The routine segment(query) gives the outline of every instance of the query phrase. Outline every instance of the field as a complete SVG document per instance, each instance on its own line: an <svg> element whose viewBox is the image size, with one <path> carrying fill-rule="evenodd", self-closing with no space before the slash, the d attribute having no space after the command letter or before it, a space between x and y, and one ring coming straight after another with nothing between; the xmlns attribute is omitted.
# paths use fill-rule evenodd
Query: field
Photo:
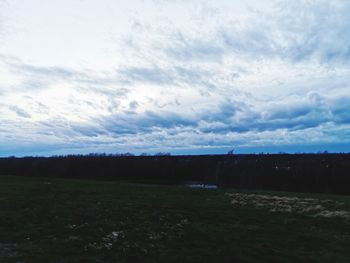
<svg viewBox="0 0 350 263"><path fill-rule="evenodd" d="M104 262L350 262L350 196L299 194L279 192L238 191L231 189L192 189L180 186L162 186L61 179L0 176L0 263L19 262L25 263Z"/></svg>

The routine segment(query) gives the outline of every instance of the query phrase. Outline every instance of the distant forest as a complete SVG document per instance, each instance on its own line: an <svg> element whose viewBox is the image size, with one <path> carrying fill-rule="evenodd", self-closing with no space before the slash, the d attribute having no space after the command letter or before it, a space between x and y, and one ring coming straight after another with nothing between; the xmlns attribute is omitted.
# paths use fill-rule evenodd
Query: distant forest
<svg viewBox="0 0 350 263"><path fill-rule="evenodd" d="M46 157L28 157L18 158L14 157L0 158L0 175L8 175L69 178L81 179L114 180L143 183L172 184L184 184L192 182L215 184L220 187L303 192L313 192L339 194L350 194L350 154L247 154L208 155L186 156L172 156L166 153L161 153L155 156L134 156L130 154L113 155L99 154Z"/></svg>

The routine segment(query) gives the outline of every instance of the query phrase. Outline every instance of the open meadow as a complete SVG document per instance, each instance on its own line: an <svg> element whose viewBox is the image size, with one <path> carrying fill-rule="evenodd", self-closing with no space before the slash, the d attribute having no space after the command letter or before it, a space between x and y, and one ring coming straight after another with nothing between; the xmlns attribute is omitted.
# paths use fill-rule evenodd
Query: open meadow
<svg viewBox="0 0 350 263"><path fill-rule="evenodd" d="M0 263L20 262L24 263L107 262L350 262L350 196L345 196L278 192L246 191L230 189L193 189L182 186L162 186L79 180L0 176Z"/></svg>

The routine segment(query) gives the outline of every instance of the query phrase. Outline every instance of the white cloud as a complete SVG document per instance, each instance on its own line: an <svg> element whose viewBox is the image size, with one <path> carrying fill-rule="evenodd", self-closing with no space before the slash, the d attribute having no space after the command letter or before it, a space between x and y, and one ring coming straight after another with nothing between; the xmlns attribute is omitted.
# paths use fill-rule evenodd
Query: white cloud
<svg viewBox="0 0 350 263"><path fill-rule="evenodd" d="M111 0L63 1L52 3L43 0L15 1L8 2L0 12L0 33L0 55L0 145L4 145L3 154L20 153L25 147L27 152L87 152L94 148L103 151L160 151L220 148L235 146L247 147L280 146L290 147L303 144L329 144L350 143L348 128L350 120L348 109L350 98L349 75L350 41L349 20L350 4L346 1L256 1L163 1L132 1L121 4Z"/></svg>

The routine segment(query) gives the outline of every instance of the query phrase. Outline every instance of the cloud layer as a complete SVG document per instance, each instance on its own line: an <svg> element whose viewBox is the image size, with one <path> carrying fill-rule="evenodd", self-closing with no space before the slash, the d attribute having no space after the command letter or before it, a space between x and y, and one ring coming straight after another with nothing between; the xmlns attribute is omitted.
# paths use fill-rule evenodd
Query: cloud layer
<svg viewBox="0 0 350 263"><path fill-rule="evenodd" d="M104 0L97 6L95 1L62 1L54 7L47 5L45 1L31 0L27 9L17 1L1 2L0 23L0 155L51 154L101 152L150 152L169 151L175 153L202 153L225 152L232 147L242 151L288 151L347 150L350 145L350 21L350 3L340 0L330 1L247 1L246 5L238 1L136 1L117 6L114 1Z"/></svg>

